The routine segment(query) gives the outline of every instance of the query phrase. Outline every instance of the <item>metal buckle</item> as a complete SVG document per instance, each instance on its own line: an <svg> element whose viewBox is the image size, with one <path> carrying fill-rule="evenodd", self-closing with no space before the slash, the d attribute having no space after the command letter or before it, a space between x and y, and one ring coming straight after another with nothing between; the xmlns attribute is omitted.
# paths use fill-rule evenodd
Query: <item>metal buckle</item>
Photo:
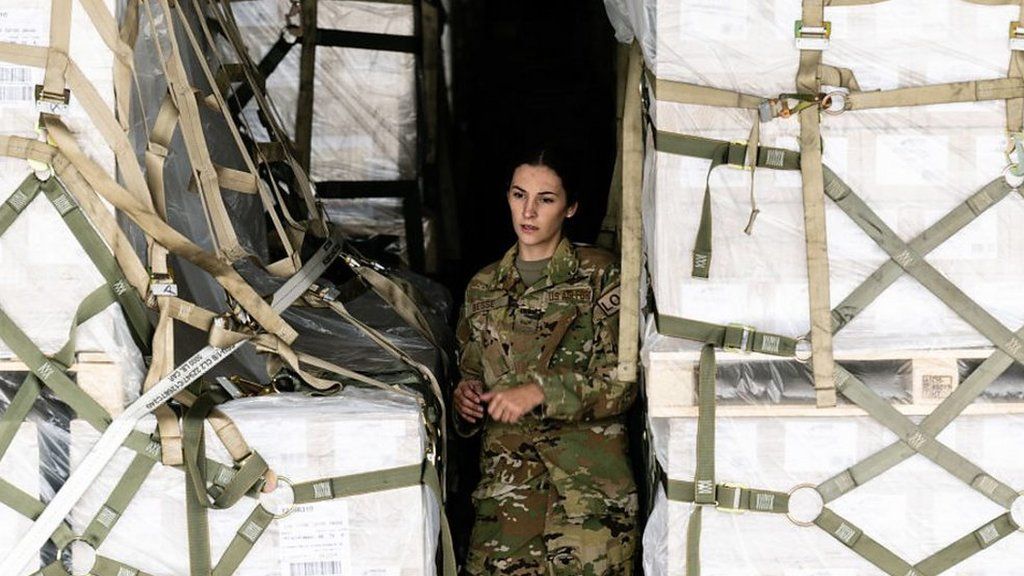
<svg viewBox="0 0 1024 576"><path fill-rule="evenodd" d="M753 342L753 334L756 329L752 326L735 323L732 323L726 326L726 334L728 335L729 331L737 329L741 330L740 342L739 346L732 346L728 344L729 339L727 336L723 345L723 350L731 352L738 352L746 354L752 352Z"/></svg>
<svg viewBox="0 0 1024 576"><path fill-rule="evenodd" d="M1012 51L1020 51L1024 50L1024 26L1022 26L1020 21L1012 21L1009 26L1009 46Z"/></svg>
<svg viewBox="0 0 1024 576"><path fill-rule="evenodd" d="M842 113L846 110L847 98L851 92L848 88L831 86L821 86L823 94L821 101L821 108L827 114L834 115L838 115Z"/></svg>
<svg viewBox="0 0 1024 576"><path fill-rule="evenodd" d="M178 297L178 288L172 277L168 275L155 275L151 277L149 289L152 296L157 297Z"/></svg>
<svg viewBox="0 0 1024 576"><path fill-rule="evenodd" d="M750 488L744 484L726 482L720 485L723 487L735 490L735 492L731 503L720 502L718 509L721 512L740 515L744 514L748 511L740 507L742 496L742 491ZM719 495L717 491L715 495Z"/></svg>
<svg viewBox="0 0 1024 576"><path fill-rule="evenodd" d="M61 116L68 112L70 101L70 89L65 89L62 94L53 94L45 91L43 85L36 85L34 91L36 111L41 113Z"/></svg>
<svg viewBox="0 0 1024 576"><path fill-rule="evenodd" d="M727 165L732 168L743 170L753 171L754 167L743 164L728 163ZM744 147L745 149L749 145L748 141L742 140L735 140L730 142L730 146L734 145ZM746 158L746 151L743 157Z"/></svg>
<svg viewBox="0 0 1024 576"><path fill-rule="evenodd" d="M796 41L796 47L801 50L813 50L822 51L829 47L831 32L831 22L827 21L823 22L823 27L818 27L804 26L802 20L795 20L794 32Z"/></svg>

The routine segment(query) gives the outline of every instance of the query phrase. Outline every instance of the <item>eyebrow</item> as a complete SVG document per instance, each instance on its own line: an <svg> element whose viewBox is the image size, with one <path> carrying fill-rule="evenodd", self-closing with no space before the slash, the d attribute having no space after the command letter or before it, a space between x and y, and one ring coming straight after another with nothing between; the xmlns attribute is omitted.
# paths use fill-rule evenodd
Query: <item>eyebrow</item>
<svg viewBox="0 0 1024 576"><path fill-rule="evenodd" d="M557 196L557 193L553 191L542 191L536 194L541 195L552 195ZM512 188L523 192L528 192L528 191L520 186L516 185L513 185Z"/></svg>

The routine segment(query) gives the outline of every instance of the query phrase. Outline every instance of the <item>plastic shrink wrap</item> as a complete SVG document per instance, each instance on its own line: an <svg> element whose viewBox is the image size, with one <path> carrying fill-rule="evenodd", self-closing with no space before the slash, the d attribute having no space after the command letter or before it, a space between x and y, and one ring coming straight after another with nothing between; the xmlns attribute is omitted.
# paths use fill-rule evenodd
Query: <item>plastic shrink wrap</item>
<svg viewBox="0 0 1024 576"><path fill-rule="evenodd" d="M670 102L668 81L738 92L767 100L794 93L800 57L794 38L794 22L801 19L800 1L605 1L619 40L638 40L644 59L649 111L642 197L646 269L658 314L798 338L810 332L802 179L799 170L711 168L711 160L678 155L656 140L654 130L737 143L757 137L762 147L799 152L801 129L796 115L759 121L758 110ZM965 225L922 257L998 323L1015 332L1024 324L1024 306L1016 295L1024 283L1023 195L1004 181L1008 144L1005 100L848 110L821 116L823 162L902 240L919 246L937 233L936 222L961 205L971 209ZM1024 541L1019 533L993 535L989 522L1008 511L918 453L827 504L846 521L834 535L815 527L797 528L782 514L731 514L705 507L699 547L702 574L866 575L888 573L851 550L860 537L875 541L906 562L897 576L932 573L913 566L973 532L984 549L943 574L1003 574L1024 571ZM810 367L795 360L718 349L715 480L785 493L802 483L821 484L898 440L892 431L841 396L838 408L816 409ZM1020 7L956 1L895 0L825 7L832 37L822 55L824 77L852 73L863 92L1006 77L1012 54L1005 30L1019 17ZM998 347L925 286L904 273L835 334L833 346L836 362L917 424L974 373ZM695 481L698 366L701 344L658 334L652 313L642 342L649 422L658 464L670 480ZM1018 442L1024 370L1007 359L965 412L939 433L937 440L1015 491L1024 487ZM891 258L835 202L825 201L831 308L836 309ZM644 537L647 574L686 574L691 504L668 500L660 487ZM712 257L708 279L691 277L691 265L706 186L710 191ZM1024 522L1021 498L1013 502L1012 521Z"/></svg>
<svg viewBox="0 0 1024 576"><path fill-rule="evenodd" d="M423 463L428 444L418 403L408 396L387 391L348 389L344 393L314 401L301 395L285 394L245 399L222 405L222 410L235 422L244 437L278 474L293 484ZM433 574L439 526L439 506L434 493L422 485L402 488L300 505L287 515L272 522L234 574L238 576L289 576L296 574L410 575ZM185 475L180 470L158 466L150 474L97 552L155 576L176 576L189 573L188 520L186 513ZM95 518L135 455L123 449L73 511L70 525L80 532ZM209 511L211 557L216 563L237 533L246 529L246 519L258 503L249 497L229 509ZM71 424L71 458L72 470L98 436L87 423L76 421ZM281 496L262 497L267 509L284 512L290 499L287 484L280 484ZM208 457L221 462L231 462L228 453L219 445L208 426Z"/></svg>

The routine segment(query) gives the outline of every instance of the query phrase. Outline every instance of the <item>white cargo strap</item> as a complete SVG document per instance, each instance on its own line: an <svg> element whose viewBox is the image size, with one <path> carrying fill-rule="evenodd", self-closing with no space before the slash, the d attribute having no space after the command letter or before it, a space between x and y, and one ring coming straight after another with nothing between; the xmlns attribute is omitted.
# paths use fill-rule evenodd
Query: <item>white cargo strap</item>
<svg viewBox="0 0 1024 576"><path fill-rule="evenodd" d="M0 574L12 574L21 573L85 492L96 479L119 448L132 432L139 419L167 401L240 347L246 341L242 341L226 348L205 347L190 358L145 393L114 420L30 528L0 565ZM285 284L289 298L275 298L272 308L275 312L280 313L293 303L301 293L295 294L295 284L311 285L326 269L331 261L313 259L299 271L293 285Z"/></svg>

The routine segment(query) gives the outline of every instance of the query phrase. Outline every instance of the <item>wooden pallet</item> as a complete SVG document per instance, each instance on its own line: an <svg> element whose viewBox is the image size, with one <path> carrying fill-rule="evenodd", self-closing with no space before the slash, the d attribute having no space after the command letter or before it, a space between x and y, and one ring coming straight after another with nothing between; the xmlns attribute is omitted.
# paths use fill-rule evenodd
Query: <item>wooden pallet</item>
<svg viewBox="0 0 1024 576"><path fill-rule="evenodd" d="M907 415L922 416L928 414L960 384L959 362L963 360L982 360L993 354L991 349L954 349L948 350L919 350L865 351L835 352L835 359L840 362L910 361L911 371L905 383L911 394L912 403L895 405L896 409ZM647 354L645 360L646 391L649 417L697 417L696 392L699 351L654 351ZM717 415L739 417L801 416L813 417L856 416L867 415L862 409L849 405L842 405L832 408L820 409L811 404L780 404L776 405L721 405L717 407ZM1001 403L976 403L966 409L963 414L1024 414L1024 403ZM716 357L719 365L740 362L788 361L766 355L718 351Z"/></svg>
<svg viewBox="0 0 1024 576"><path fill-rule="evenodd" d="M113 416L120 414L126 402L122 370L105 354L97 352L78 352L76 362L69 370L79 386ZM0 359L0 372L27 372L28 368L25 364L15 359Z"/></svg>

